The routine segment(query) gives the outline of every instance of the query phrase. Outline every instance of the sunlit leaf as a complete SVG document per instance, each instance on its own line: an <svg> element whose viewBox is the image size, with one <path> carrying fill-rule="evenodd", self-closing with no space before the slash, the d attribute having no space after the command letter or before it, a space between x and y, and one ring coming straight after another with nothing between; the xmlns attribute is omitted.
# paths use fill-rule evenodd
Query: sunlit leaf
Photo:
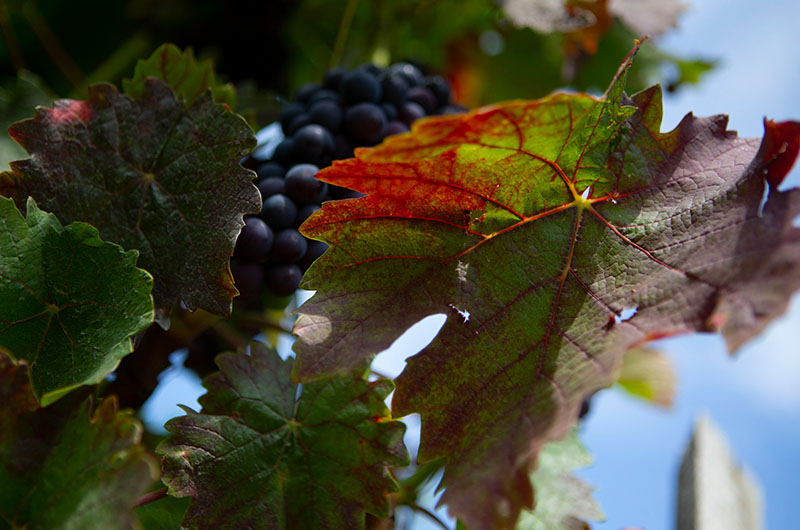
<svg viewBox="0 0 800 530"><path fill-rule="evenodd" d="M472 529L512 526L522 508L532 506L532 493L526 467L544 444L565 434L574 423L581 401L596 389L612 384L625 350L651 339L694 331L721 330L733 350L785 310L790 294L800 286L800 231L791 224L800 211L800 190L775 190L791 157L794 138L792 127L768 127L763 151L758 138L741 138L726 129L727 117L685 117L675 130L661 134L661 93L657 86L629 98L622 93L622 77L617 77L605 97L560 93L538 101L515 101L479 109L467 115L431 119L373 149L357 151L355 159L338 162L318 175L323 180L368 194L365 198L327 203L302 226L306 235L326 241L331 249L307 272L302 286L317 293L298 310L295 377L306 381L350 369L391 344L408 327L430 314L446 314L448 320L432 344L411 359L397 380L392 412L400 416L418 411L422 418L421 462L447 457L442 502ZM760 205L767 180L771 185L767 202Z"/></svg>

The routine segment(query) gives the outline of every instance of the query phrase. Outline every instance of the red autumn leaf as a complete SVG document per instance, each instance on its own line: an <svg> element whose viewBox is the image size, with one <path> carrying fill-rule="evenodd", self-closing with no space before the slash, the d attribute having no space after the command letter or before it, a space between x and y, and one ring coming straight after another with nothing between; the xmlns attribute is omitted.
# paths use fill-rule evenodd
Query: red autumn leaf
<svg viewBox="0 0 800 530"><path fill-rule="evenodd" d="M385 348L412 323L437 312L449 317L433 343L411 359L397 380L392 412L399 417L417 411L423 419L419 461L447 458L442 502L471 529L512 527L522 508L533 505L528 471L542 445L565 434L574 422L582 399L612 382L625 350L654 338L696 331L721 330L732 350L761 331L766 324L784 311L790 294L800 287L800 231L791 224L800 211L800 189L780 191L771 186L768 201L761 205L768 165L776 163L774 149L759 149L760 139L739 137L726 129L727 116L697 118L689 113L673 131L661 133L661 91L658 85L628 98L619 75L603 98L579 94L556 94L538 101L515 101L479 109L467 115L436 118L417 124L410 134L394 137L375 149L358 151L355 159L338 162L318 175L322 180L366 193L362 199L328 203L302 226L306 235L326 241L331 248L307 273L302 287L318 291L298 312L295 377L306 381L346 370ZM798 132L781 141L791 146Z"/></svg>

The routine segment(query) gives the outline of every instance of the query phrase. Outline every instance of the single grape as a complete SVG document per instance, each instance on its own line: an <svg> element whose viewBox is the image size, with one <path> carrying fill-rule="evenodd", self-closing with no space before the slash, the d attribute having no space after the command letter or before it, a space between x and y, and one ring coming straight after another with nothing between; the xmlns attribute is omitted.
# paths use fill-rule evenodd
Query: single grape
<svg viewBox="0 0 800 530"><path fill-rule="evenodd" d="M234 248L234 256L253 261L259 261L265 259L271 250L273 242L273 233L269 226L259 217L251 216L245 217L245 224L242 228Z"/></svg>
<svg viewBox="0 0 800 530"><path fill-rule="evenodd" d="M281 177L267 177L267 178L259 182L257 186L261 194L262 202L273 195L280 194L285 192L284 179Z"/></svg>
<svg viewBox="0 0 800 530"><path fill-rule="evenodd" d="M338 132L342 122L342 118L343 114L340 106L332 101L324 100L314 103L309 110L309 115L313 123L318 124L324 127L332 133Z"/></svg>
<svg viewBox="0 0 800 530"><path fill-rule="evenodd" d="M275 230L278 230L292 226L297 214L297 208L294 202L287 196L283 194L276 194L267 198L264 202L260 216L265 221Z"/></svg>
<svg viewBox="0 0 800 530"><path fill-rule="evenodd" d="M302 272L296 264L276 264L268 267L265 272L265 279L268 286L273 293L278 296L289 296L293 294L299 286L302 276Z"/></svg>
<svg viewBox="0 0 800 530"><path fill-rule="evenodd" d="M307 103L309 98L318 90L320 89L319 83L310 82L305 84L299 88L295 95L295 100L302 103Z"/></svg>
<svg viewBox="0 0 800 530"><path fill-rule="evenodd" d="M358 143L366 145L373 145L381 140L383 128L386 120L383 112L380 107L372 103L363 102L365 103L359 103L347 109L344 118L344 129L349 136Z"/></svg>
<svg viewBox="0 0 800 530"><path fill-rule="evenodd" d="M383 78L381 82L384 102L386 101L398 107L402 105L406 99L406 94L411 87L405 77L397 73L392 74L390 73Z"/></svg>
<svg viewBox="0 0 800 530"><path fill-rule="evenodd" d="M327 71L324 75L323 80L323 87L330 90L339 91L342 78L347 72L347 70L341 67L333 67Z"/></svg>
<svg viewBox="0 0 800 530"><path fill-rule="evenodd" d="M328 156L333 152L334 146L333 136L325 127L315 124L309 124L298 130L293 138L294 158L299 161L310 162L318 162L323 156Z"/></svg>
<svg viewBox="0 0 800 530"><path fill-rule="evenodd" d="M294 161L293 156L293 138L286 138L277 145L273 155L273 160L286 167L292 166Z"/></svg>
<svg viewBox="0 0 800 530"><path fill-rule="evenodd" d="M341 91L344 102L349 105L365 102L378 103L381 98L381 86L375 78L366 71L358 69L345 74L341 83Z"/></svg>
<svg viewBox="0 0 800 530"><path fill-rule="evenodd" d="M435 111L438 106L438 103L435 95L431 90L423 86L416 86L409 89L407 96L407 100L418 104L423 108L426 114L430 114Z"/></svg>
<svg viewBox="0 0 800 530"><path fill-rule="evenodd" d="M426 116L425 110L418 104L410 101L408 101L401 106L398 110L398 119L410 127L413 122L421 118Z"/></svg>
<svg viewBox="0 0 800 530"><path fill-rule="evenodd" d="M280 164L274 161L269 161L259 165L256 170L257 176L258 174L258 179L262 180L271 177L284 177L286 169Z"/></svg>
<svg viewBox="0 0 800 530"><path fill-rule="evenodd" d="M294 117L290 124L287 132L288 136L293 136L303 127L312 123L311 117L306 111Z"/></svg>
<svg viewBox="0 0 800 530"><path fill-rule="evenodd" d="M310 164L299 164L292 167L287 173L285 181L286 194L298 205L302 205L318 203L327 192L327 184L314 177L319 170L317 166Z"/></svg>
<svg viewBox="0 0 800 530"><path fill-rule="evenodd" d="M288 228L277 233L273 244L272 259L275 263L293 263L298 261L305 255L307 248L307 239L294 229Z"/></svg>
<svg viewBox="0 0 800 530"><path fill-rule="evenodd" d="M416 86L422 84L424 80L424 76L418 67L410 63L402 62L390 66L388 73L390 75L394 74L403 77L410 87Z"/></svg>

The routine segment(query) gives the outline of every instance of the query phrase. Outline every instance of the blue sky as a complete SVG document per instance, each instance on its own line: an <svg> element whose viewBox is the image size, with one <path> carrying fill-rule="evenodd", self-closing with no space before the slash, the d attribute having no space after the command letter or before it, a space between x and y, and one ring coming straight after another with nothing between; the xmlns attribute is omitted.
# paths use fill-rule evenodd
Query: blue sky
<svg viewBox="0 0 800 530"><path fill-rule="evenodd" d="M735 456L759 479L766 497L766 528L794 528L800 518L800 399L800 343L795 330L800 329L800 297L795 297L786 315L730 358L719 336L701 335L664 340L654 345L672 358L679 380L675 405L669 410L658 409L612 389L597 394L581 436L596 463L579 474L592 485L609 520L592 526L600 530L614 530L630 527L658 530L674 529L675 493L679 461L696 417L706 412L726 434ZM795 41L800 23L800 0L767 0L757 3L740 0L695 0L681 18L678 27L659 42L660 47L680 54L719 60L719 66L696 87L690 87L665 99L663 131L673 128L689 110L700 116L724 113L730 115L730 127L743 136L763 136L763 116L779 120L800 119L800 58ZM178 401L199 409L194 398L202 392L196 380L172 372L164 374L165 382L145 409L145 416L157 426L181 411L162 405ZM403 360L423 346L442 322L442 317L429 317L429 321L416 327L396 342L391 351L377 358L375 369L394 376L402 370ZM800 186L800 168L795 167L783 187ZM413 529L437 528L421 517L414 517ZM408 441L414 447L418 423L411 419Z"/></svg>

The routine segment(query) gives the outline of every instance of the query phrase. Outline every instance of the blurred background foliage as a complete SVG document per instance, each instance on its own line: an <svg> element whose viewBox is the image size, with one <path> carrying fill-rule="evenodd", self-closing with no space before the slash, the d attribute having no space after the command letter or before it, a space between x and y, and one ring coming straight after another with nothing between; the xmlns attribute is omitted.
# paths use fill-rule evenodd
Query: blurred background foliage
<svg viewBox="0 0 800 530"><path fill-rule="evenodd" d="M4 126L20 117L19 106L56 96L82 98L89 84L105 80L119 85L123 77L130 76L137 59L149 56L163 41L194 49L199 59L212 59L219 75L237 85L241 110L260 126L272 120L280 103L304 83L321 79L325 70L336 64L350 68L371 60L382 65L405 59L448 77L458 101L470 107L513 98L534 99L560 88L601 93L634 40L649 30L652 42L643 48L630 75L629 93L660 81L671 91L698 80L714 63L694 58L678 58L658 50L657 33L669 30L683 7L671 0L661 0L645 22L626 15L626 0L283 0L224 2L212 0L132 0L112 2L105 0L0 0L0 121ZM651 0L637 0L655 6Z"/></svg>

